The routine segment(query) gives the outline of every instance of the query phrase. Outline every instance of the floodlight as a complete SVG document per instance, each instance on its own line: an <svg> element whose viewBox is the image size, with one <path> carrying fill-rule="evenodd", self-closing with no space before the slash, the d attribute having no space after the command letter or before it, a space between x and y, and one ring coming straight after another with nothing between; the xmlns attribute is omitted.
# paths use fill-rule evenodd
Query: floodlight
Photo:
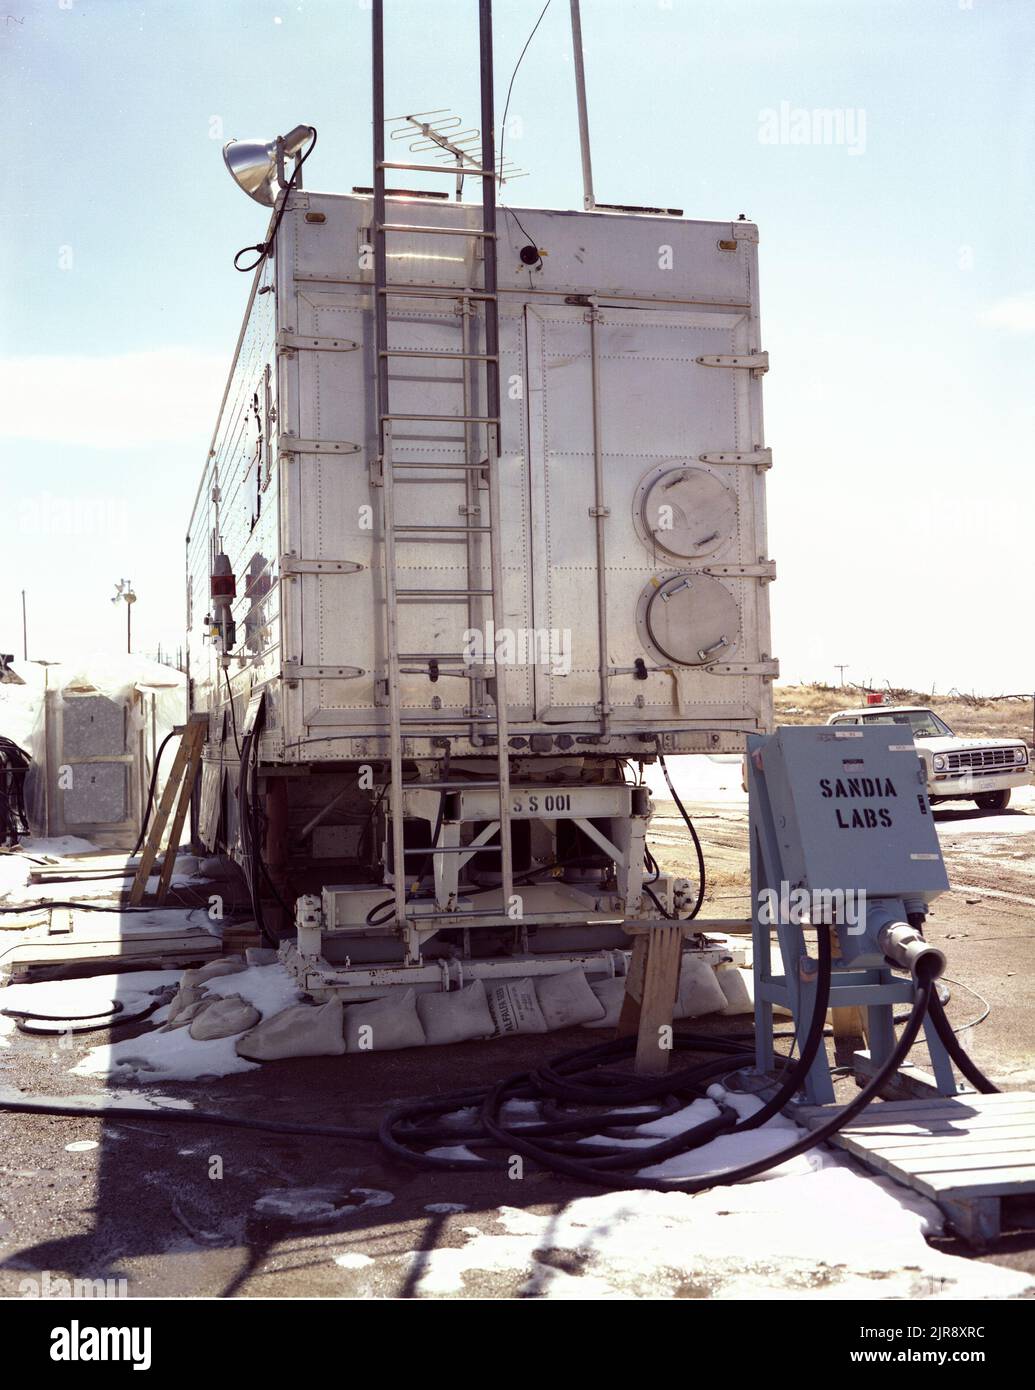
<svg viewBox="0 0 1035 1390"><path fill-rule="evenodd" d="M299 125L284 136L278 136L269 141L257 140L231 140L223 147L223 156L228 170L240 188L261 205L269 207L274 206L278 190L289 186L284 174L284 157L293 157L298 162L301 150L314 135L311 126Z"/></svg>

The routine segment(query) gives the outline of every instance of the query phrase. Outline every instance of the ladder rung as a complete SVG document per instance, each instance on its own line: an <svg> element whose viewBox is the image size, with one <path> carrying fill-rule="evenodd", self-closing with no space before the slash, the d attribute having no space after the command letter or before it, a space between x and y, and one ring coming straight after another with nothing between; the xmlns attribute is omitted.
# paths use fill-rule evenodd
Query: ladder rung
<svg viewBox="0 0 1035 1390"><path fill-rule="evenodd" d="M402 349L385 349L380 351L379 356L384 357L404 357L444 360L498 362L498 355L456 352L439 352L428 350Z"/></svg>
<svg viewBox="0 0 1035 1390"><path fill-rule="evenodd" d="M496 239L497 233L483 230L426 225L393 223L380 224L380 230L387 232L409 233L413 232L440 235L450 235L467 236L491 239Z"/></svg>
<svg viewBox="0 0 1035 1390"><path fill-rule="evenodd" d="M378 161L374 168L429 172L449 175L454 178L459 175L496 179L496 172L484 170L479 168L463 167L447 164L426 164L389 161Z"/></svg>
<svg viewBox="0 0 1035 1390"><path fill-rule="evenodd" d="M403 532L461 534L487 533L491 531L490 527L485 525L471 526L445 526L396 524L393 528L393 532Z"/></svg>
<svg viewBox="0 0 1035 1390"><path fill-rule="evenodd" d="M498 417L466 415L430 414L414 414L410 413L402 414L391 413L380 416L382 421L411 421L497 425L501 422Z"/></svg>
<svg viewBox="0 0 1035 1390"><path fill-rule="evenodd" d="M472 596L485 597L491 597L494 590L488 589L396 589L395 598L426 598L430 599L459 598Z"/></svg>

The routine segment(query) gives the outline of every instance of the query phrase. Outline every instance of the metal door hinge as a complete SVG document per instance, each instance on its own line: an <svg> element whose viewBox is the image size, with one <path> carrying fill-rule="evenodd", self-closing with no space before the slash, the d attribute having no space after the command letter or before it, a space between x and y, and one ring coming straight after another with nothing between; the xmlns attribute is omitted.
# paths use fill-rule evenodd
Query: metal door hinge
<svg viewBox="0 0 1035 1390"><path fill-rule="evenodd" d="M347 455L361 452L361 445L348 441L305 439L284 433L280 435L278 441L278 451L280 455L304 453L335 455Z"/></svg>
<svg viewBox="0 0 1035 1390"><path fill-rule="evenodd" d="M347 560L303 559L291 554L283 554L280 559L280 571L283 576L291 576L301 574L342 574L359 572L365 568L364 564Z"/></svg>
<svg viewBox="0 0 1035 1390"><path fill-rule="evenodd" d="M282 671L283 679L290 681L305 679L349 679L359 677L367 673L362 668L351 666L318 666L304 665L294 662L285 662Z"/></svg>
<svg viewBox="0 0 1035 1390"><path fill-rule="evenodd" d="M724 663L707 666L707 674L720 675L760 675L770 677L779 676L779 663L775 658L752 663Z"/></svg>
<svg viewBox="0 0 1035 1390"><path fill-rule="evenodd" d="M731 563L705 564L699 567L701 571L712 576L733 577L755 577L760 579L764 582L773 582L776 577L776 569L775 562L771 560L756 563L740 564Z"/></svg>
<svg viewBox="0 0 1035 1390"><path fill-rule="evenodd" d="M701 355L695 359L698 364L713 367L747 369L751 371L753 375L760 375L769 370L769 355L767 351L732 355Z"/></svg>
<svg viewBox="0 0 1035 1390"><path fill-rule="evenodd" d="M764 472L772 467L772 449L767 447L745 452L732 451L703 453L698 456L699 461L715 464L753 465L758 472Z"/></svg>
<svg viewBox="0 0 1035 1390"><path fill-rule="evenodd" d="M290 355L298 351L313 351L344 352L357 350L359 345L356 341L335 337L306 335L283 330L277 333L276 344L277 354Z"/></svg>

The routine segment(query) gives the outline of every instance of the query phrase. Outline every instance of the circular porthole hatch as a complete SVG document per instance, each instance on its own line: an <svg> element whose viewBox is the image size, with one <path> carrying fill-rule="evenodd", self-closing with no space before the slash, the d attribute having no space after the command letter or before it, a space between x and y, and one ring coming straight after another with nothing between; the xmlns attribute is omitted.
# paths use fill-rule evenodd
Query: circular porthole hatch
<svg viewBox="0 0 1035 1390"><path fill-rule="evenodd" d="M736 493L714 474L698 467L663 464L649 473L640 481L633 503L634 526L641 541L651 550L660 550L680 559L691 559L713 553L736 535L738 507Z"/></svg>
<svg viewBox="0 0 1035 1390"><path fill-rule="evenodd" d="M728 660L736 648L740 637L740 610L735 596L715 577L699 573L672 573L652 579L641 594L637 614L637 625L643 646L662 664L703 667Z"/></svg>

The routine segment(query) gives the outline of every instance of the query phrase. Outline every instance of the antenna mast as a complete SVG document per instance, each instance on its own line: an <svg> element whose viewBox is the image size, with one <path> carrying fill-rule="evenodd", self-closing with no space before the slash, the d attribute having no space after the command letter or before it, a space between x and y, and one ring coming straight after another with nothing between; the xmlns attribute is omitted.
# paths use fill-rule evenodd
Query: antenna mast
<svg viewBox="0 0 1035 1390"><path fill-rule="evenodd" d="M579 0L570 0L573 54L578 112L580 145L584 193L584 209L593 210L596 205L593 188L583 49Z"/></svg>

